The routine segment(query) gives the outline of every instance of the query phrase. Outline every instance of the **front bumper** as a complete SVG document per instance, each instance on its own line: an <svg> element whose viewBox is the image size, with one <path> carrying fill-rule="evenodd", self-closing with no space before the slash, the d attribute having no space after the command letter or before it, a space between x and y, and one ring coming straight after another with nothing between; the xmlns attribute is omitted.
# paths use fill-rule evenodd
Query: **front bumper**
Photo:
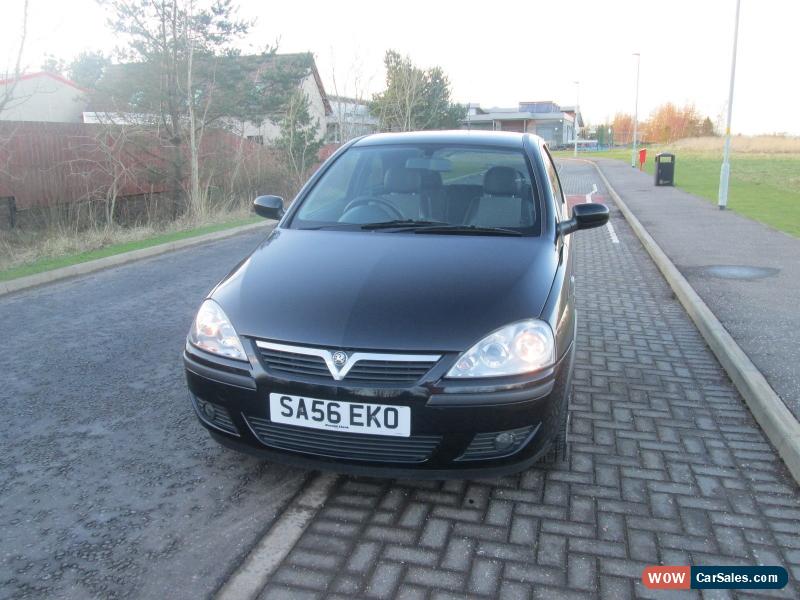
<svg viewBox="0 0 800 600"><path fill-rule="evenodd" d="M526 469L549 451L566 407L574 353L574 341L553 368L532 376L465 382L442 379L458 355L446 355L414 384L403 387L382 384L366 385L309 377L280 375L270 371L253 340L245 339L244 344L250 364L221 358L187 345L183 355L190 396L198 418L217 441L229 447L283 463L331 471L378 476L443 478L499 475ZM271 423L268 398L270 393L343 401L411 407L411 437L403 438L325 431ZM506 433L505 442L512 438L513 444L497 449L494 440L499 433Z"/></svg>

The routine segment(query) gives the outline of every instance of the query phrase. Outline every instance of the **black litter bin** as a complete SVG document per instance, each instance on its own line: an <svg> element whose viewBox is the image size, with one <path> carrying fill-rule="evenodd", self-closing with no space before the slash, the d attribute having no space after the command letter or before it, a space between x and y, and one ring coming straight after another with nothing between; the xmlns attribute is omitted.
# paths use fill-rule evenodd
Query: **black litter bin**
<svg viewBox="0 0 800 600"><path fill-rule="evenodd" d="M655 158L655 186L662 186L666 185L673 186L674 184L675 166L675 155L670 153L658 153Z"/></svg>

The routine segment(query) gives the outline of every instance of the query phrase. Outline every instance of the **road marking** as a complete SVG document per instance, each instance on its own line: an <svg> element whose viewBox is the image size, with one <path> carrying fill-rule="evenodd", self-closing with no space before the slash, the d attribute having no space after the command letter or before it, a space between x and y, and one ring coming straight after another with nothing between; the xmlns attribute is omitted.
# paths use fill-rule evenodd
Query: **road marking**
<svg viewBox="0 0 800 600"><path fill-rule="evenodd" d="M619 240L613 227L610 221L606 223L606 226L608 231L611 239L612 243L617 244L619 244Z"/></svg>
<svg viewBox="0 0 800 600"><path fill-rule="evenodd" d="M265 535L259 541L244 561L223 585L215 596L216 600L244 600L256 598L266 585L269 578L292 549L319 510L326 501L337 478L335 474L323 473L313 478L300 494L294 499Z"/></svg>
<svg viewBox="0 0 800 600"><path fill-rule="evenodd" d="M592 195L596 193L598 191L597 188L596 184L592 184L592 191L586 194L585 197L587 203L592 203Z"/></svg>
<svg viewBox="0 0 800 600"><path fill-rule="evenodd" d="M613 227L610 221L608 221L606 226L610 236L612 243L619 244L619 240ZM592 186L592 191L585 195L585 199L587 203L592 203L592 197L598 190L597 185L593 183Z"/></svg>

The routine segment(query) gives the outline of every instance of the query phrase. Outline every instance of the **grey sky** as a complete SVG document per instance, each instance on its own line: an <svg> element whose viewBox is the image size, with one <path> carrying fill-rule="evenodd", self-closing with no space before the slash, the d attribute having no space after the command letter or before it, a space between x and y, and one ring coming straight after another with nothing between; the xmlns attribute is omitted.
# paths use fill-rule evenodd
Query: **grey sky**
<svg viewBox="0 0 800 600"><path fill-rule="evenodd" d="M635 62L631 52L642 52L640 114L644 117L662 101L691 102L715 121L724 109L728 90L735 0L674 0L655 3L642 0L489 2L461 2L406 0L401 3L339 1L272 2L241 0L241 16L259 20L248 42L253 49L279 38L281 52L314 51L327 89L332 92L332 76L335 72L340 93L369 95L383 86L382 55L389 47L411 56L420 66L441 65L450 77L456 101L480 102L484 106L513 106L521 100L553 100L567 105L575 102L575 79L579 80L581 106L590 122L600 122L618 111L633 112ZM737 78L732 130L736 133L800 132L800 78L796 77L798 58L797 40L800 6L798 0L742 0ZM68 59L85 49L112 49L117 42L106 28L103 10L92 0L31 0L29 45L23 61L29 70L38 70L45 53ZM1 67L9 64L13 41L18 35L21 0L4 0L0 32ZM362 82L354 86L355 74Z"/></svg>

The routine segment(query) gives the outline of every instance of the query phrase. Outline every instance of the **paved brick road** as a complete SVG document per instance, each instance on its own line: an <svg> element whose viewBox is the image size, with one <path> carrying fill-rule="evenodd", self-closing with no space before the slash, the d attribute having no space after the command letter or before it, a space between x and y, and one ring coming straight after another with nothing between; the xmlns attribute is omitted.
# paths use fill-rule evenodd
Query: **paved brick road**
<svg viewBox="0 0 800 600"><path fill-rule="evenodd" d="M780 564L790 569L790 585L772 596L797 598L800 592L800 500L798 490L722 370L617 211L612 209L612 222L620 243L614 244L607 228L577 234L579 331L569 463L496 480L433 482L393 481L342 477L327 503L263 592L263 598L371 597L430 598L498 597L504 598L633 597L675 598L677 593L648 591L639 581L643 567L649 564ZM601 195L609 197L588 166L565 163L562 170L568 194L586 194L595 183ZM703 597L731 597L730 592L716 592Z"/></svg>

